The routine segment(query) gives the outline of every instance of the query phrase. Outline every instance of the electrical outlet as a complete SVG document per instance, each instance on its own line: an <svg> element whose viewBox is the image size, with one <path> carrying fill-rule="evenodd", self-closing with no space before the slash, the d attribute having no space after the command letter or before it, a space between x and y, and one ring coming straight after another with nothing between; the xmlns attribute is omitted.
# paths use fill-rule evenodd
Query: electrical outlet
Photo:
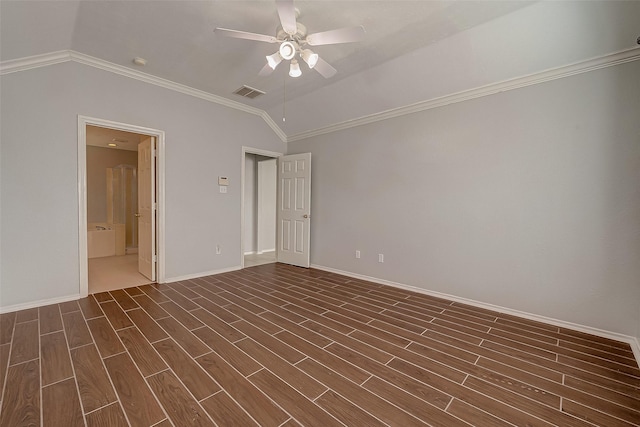
<svg viewBox="0 0 640 427"><path fill-rule="evenodd" d="M359 250L356 250L355 253L355 258L359 259L361 258L361 254Z"/></svg>
<svg viewBox="0 0 640 427"><path fill-rule="evenodd" d="M384 254L379 254L378 258L378 262L381 263L385 262L384 261Z"/></svg>
<svg viewBox="0 0 640 427"><path fill-rule="evenodd" d="M216 253L217 255L221 254L221 247L220 245L216 245Z"/></svg>

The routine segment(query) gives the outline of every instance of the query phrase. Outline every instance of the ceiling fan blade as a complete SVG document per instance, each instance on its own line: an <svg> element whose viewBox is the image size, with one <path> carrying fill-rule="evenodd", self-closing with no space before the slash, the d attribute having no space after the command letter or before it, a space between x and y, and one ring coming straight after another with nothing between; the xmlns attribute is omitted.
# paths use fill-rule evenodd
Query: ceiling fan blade
<svg viewBox="0 0 640 427"><path fill-rule="evenodd" d="M342 43L355 42L363 40L365 35L365 30L363 26L359 26L357 27L349 27L312 34L307 36L306 40L309 45L313 46Z"/></svg>
<svg viewBox="0 0 640 427"><path fill-rule="evenodd" d="M317 71L325 78L329 78L333 76L337 73L337 70L327 62L322 59L323 58L318 58L318 60L316 64L313 69Z"/></svg>
<svg viewBox="0 0 640 427"><path fill-rule="evenodd" d="M281 23L282 27L287 34L292 35L297 34L296 12L294 7L293 0L276 0L276 4L278 13Z"/></svg>
<svg viewBox="0 0 640 427"><path fill-rule="evenodd" d="M271 43L275 43L279 41L275 38L277 37L260 34L253 33L242 31L227 29L218 27L214 29L214 32L219 35L227 37L258 41L266 42Z"/></svg>
<svg viewBox="0 0 640 427"><path fill-rule="evenodd" d="M272 69L268 63L261 69L260 73L259 71L259 76L267 76L271 74L274 70L275 69Z"/></svg>

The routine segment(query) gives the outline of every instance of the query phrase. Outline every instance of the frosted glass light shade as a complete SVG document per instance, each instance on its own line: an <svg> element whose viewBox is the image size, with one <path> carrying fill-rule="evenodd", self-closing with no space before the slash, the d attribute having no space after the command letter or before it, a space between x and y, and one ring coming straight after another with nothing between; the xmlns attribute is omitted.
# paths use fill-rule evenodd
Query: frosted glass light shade
<svg viewBox="0 0 640 427"><path fill-rule="evenodd" d="M298 62L295 59L291 61L290 67L289 76L293 77L297 77L301 76L302 73Z"/></svg>
<svg viewBox="0 0 640 427"><path fill-rule="evenodd" d="M283 58L280 53L281 52L277 52L273 54L272 55L266 56L267 62L270 67L275 70L275 69L279 63L283 60Z"/></svg>
<svg viewBox="0 0 640 427"><path fill-rule="evenodd" d="M306 49L302 50L301 55L302 59L306 62L310 69L313 69L317 63L319 58L318 54L317 54L313 52L309 49Z"/></svg>

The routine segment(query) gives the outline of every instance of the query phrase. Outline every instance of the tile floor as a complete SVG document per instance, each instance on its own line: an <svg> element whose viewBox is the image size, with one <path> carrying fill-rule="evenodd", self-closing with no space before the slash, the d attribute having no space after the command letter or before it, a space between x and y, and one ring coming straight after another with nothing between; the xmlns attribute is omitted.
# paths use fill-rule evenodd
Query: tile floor
<svg viewBox="0 0 640 427"><path fill-rule="evenodd" d="M275 251L271 252L267 252L260 254L248 254L244 256L244 262L245 268L255 266L267 264L274 263L276 262L276 258Z"/></svg>
<svg viewBox="0 0 640 427"><path fill-rule="evenodd" d="M90 258L88 261L88 281L90 294L118 289L121 289L151 283L151 281L138 272L138 254L128 254L130 255L108 257Z"/></svg>
<svg viewBox="0 0 640 427"><path fill-rule="evenodd" d="M640 371L628 344L420 294L311 269L304 269L278 264L268 264L239 271L163 285L147 285L99 293L80 300L0 315L0 426L266 426L281 427L306 426L636 426L640 424Z"/></svg>

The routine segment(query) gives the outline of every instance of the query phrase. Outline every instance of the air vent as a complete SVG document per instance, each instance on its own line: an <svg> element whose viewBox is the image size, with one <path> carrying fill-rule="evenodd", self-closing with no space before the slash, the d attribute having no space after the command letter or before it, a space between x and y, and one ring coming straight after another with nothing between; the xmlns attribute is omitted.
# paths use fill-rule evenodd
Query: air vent
<svg viewBox="0 0 640 427"><path fill-rule="evenodd" d="M259 90L245 85L233 92L235 94L252 99L265 94L265 92Z"/></svg>

